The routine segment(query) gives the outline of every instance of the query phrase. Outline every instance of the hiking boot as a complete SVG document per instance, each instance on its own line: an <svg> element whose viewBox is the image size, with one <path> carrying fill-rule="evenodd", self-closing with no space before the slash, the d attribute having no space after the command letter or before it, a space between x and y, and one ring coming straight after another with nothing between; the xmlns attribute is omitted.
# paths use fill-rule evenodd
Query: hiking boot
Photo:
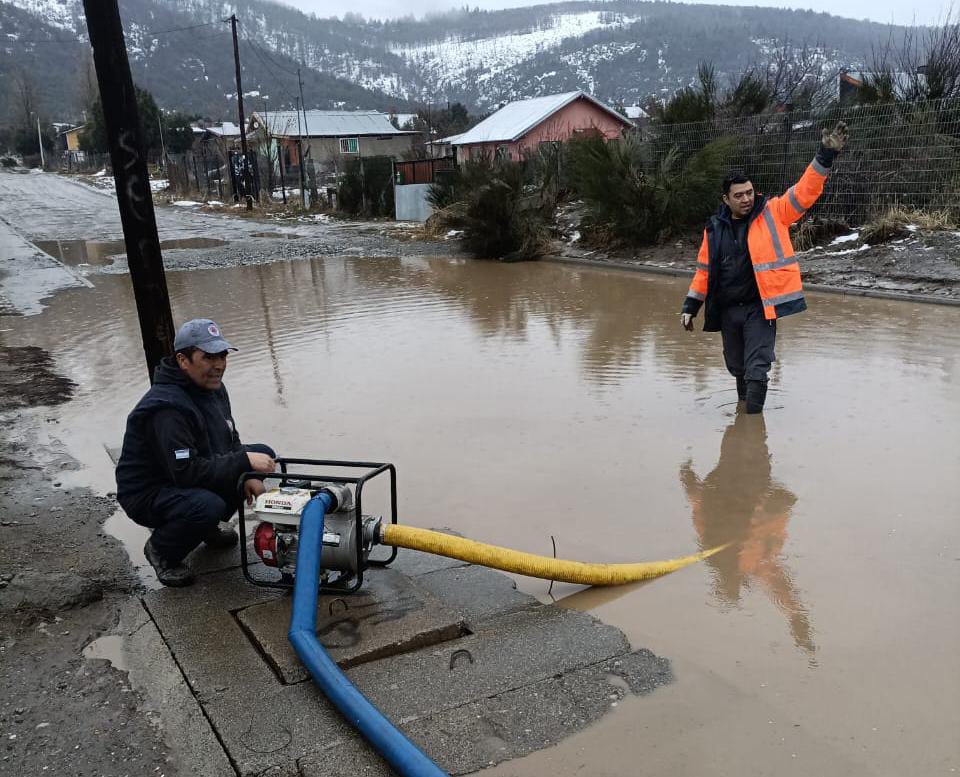
<svg viewBox="0 0 960 777"><path fill-rule="evenodd" d="M201 538L203 543L209 547L217 549L230 548L237 544L239 539L237 531L231 527L222 527L218 524L205 532Z"/></svg>
<svg viewBox="0 0 960 777"><path fill-rule="evenodd" d="M151 539L147 540L144 549L146 559L154 569L158 579L163 585L171 587L183 587L191 585L194 580L192 571L181 563L176 563L165 560L154 547Z"/></svg>
<svg viewBox="0 0 960 777"><path fill-rule="evenodd" d="M746 414L756 414L762 412L764 406L768 385L766 381L748 380L746 390Z"/></svg>
<svg viewBox="0 0 960 777"><path fill-rule="evenodd" d="M747 397L747 383L745 377L739 376L741 377L736 377L736 384L738 401L741 402L745 401Z"/></svg>

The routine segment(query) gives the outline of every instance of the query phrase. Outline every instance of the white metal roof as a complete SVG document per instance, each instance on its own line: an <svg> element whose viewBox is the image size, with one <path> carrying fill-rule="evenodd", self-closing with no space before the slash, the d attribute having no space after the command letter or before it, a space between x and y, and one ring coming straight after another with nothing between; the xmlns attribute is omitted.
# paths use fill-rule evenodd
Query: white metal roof
<svg viewBox="0 0 960 777"><path fill-rule="evenodd" d="M502 141L514 141L567 105L579 98L588 100L607 112L625 125L630 125L629 121L615 111L584 92L576 91L511 102L474 127L451 141L453 145L464 145Z"/></svg>
<svg viewBox="0 0 960 777"><path fill-rule="evenodd" d="M213 126L207 127L207 131L214 135L225 137L239 137L240 133L240 126L231 122L224 122L217 126Z"/></svg>
<svg viewBox="0 0 960 777"><path fill-rule="evenodd" d="M374 111L328 111L312 110L299 113L299 125L297 111L277 111L255 112L251 117L251 121L257 121L261 126L267 124L270 134L276 136L295 136L302 132L304 137L333 137L375 135L409 134L396 128L390 123L388 114Z"/></svg>

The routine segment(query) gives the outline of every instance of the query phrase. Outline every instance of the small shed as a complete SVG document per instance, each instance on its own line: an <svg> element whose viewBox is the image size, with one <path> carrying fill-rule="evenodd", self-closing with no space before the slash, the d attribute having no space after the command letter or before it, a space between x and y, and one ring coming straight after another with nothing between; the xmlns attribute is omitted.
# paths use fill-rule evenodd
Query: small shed
<svg viewBox="0 0 960 777"><path fill-rule="evenodd" d="M456 150L458 161L483 156L514 160L520 160L525 154L536 152L540 144L562 142L578 134L597 133L608 139L617 138L633 125L629 119L582 91L571 92L511 102L468 131L452 139L451 144Z"/></svg>

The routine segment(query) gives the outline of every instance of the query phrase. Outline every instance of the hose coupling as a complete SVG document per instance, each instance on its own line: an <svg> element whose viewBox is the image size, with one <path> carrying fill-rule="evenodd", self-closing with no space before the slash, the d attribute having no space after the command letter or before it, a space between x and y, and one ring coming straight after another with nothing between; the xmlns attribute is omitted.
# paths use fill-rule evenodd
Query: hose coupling
<svg viewBox="0 0 960 777"><path fill-rule="evenodd" d="M353 494L349 487L345 484L338 484L326 483L320 488L321 492L327 493L333 500L333 506L328 512L350 511L353 507Z"/></svg>

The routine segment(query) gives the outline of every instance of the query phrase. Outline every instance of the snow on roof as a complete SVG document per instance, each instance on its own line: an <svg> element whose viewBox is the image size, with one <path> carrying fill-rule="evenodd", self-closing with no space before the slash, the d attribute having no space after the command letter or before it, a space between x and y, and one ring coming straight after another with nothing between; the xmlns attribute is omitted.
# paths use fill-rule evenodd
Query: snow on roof
<svg viewBox="0 0 960 777"><path fill-rule="evenodd" d="M271 134L277 136L295 136L301 133L306 137L312 137L409 134L396 128L390 123L388 114L374 111L327 111L313 110L299 113L299 124L297 111L269 111L265 113L255 112L250 119L262 126L266 124Z"/></svg>
<svg viewBox="0 0 960 777"><path fill-rule="evenodd" d="M211 126L206 129L212 134L223 137L239 137L240 133L240 129L239 125L229 122L224 122L218 126Z"/></svg>
<svg viewBox="0 0 960 777"><path fill-rule="evenodd" d="M579 98L588 100L623 123L628 125L629 121L615 111L584 92L576 91L511 102L471 129L451 141L453 145L463 145L501 141L514 141L564 107Z"/></svg>
<svg viewBox="0 0 960 777"><path fill-rule="evenodd" d="M439 145L452 144L456 142L463 134L456 134L458 135L453 135L442 138L438 138L428 142L427 145Z"/></svg>
<svg viewBox="0 0 960 777"><path fill-rule="evenodd" d="M624 109L628 119L634 120L650 118L648 114L641 106L625 106Z"/></svg>

